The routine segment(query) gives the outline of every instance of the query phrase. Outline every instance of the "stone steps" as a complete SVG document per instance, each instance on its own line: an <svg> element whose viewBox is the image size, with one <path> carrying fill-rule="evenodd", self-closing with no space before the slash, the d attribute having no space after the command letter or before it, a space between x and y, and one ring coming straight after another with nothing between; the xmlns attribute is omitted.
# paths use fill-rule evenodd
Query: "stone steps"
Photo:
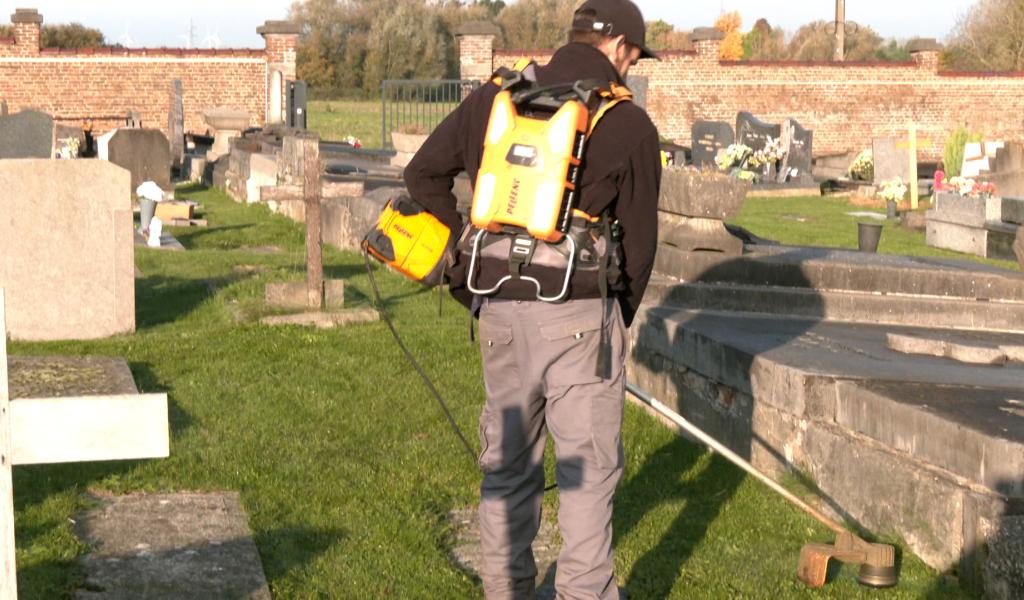
<svg viewBox="0 0 1024 600"><path fill-rule="evenodd" d="M826 291L802 288L721 283L679 283L657 278L652 281L644 298L648 305L727 312L757 313L845 322L929 327L941 322L945 328L996 331L1024 331L1024 302L997 302L846 291Z"/></svg>
<svg viewBox="0 0 1024 600"><path fill-rule="evenodd" d="M1024 419L1024 364L981 368L938 357L900 354L887 348L887 334L926 335L933 329L849 323L644 306L630 331L634 349L628 361L629 379L765 470L794 465L808 473L823 492L824 508L870 530L898 533L930 566L942 570L957 566L965 573L981 567L967 563L978 546L1012 528L1024 506ZM1014 553L1001 549L986 558L988 566L1018 559ZM1002 339L1024 340L1021 334L980 334Z"/></svg>
<svg viewBox="0 0 1024 600"><path fill-rule="evenodd" d="M822 248L752 245L747 246L747 254L735 256L706 252L687 252L662 243L656 255L654 271L683 282L717 283L865 293L1011 302L1024 302L1024 274L995 267L951 260L862 253L853 251Z"/></svg>

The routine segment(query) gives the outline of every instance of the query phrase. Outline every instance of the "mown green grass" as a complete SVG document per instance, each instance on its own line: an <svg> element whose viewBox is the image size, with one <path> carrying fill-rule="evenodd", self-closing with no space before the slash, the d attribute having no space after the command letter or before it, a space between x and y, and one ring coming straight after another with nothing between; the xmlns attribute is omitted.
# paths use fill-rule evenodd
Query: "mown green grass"
<svg viewBox="0 0 1024 600"><path fill-rule="evenodd" d="M734 222L760 236L788 244L849 248L857 248L857 222L883 223L869 218L848 216L852 212L884 212L884 208L880 209L852 205L841 198L815 197L787 198L754 198L746 199L739 216ZM928 247L925 243L923 233L902 228L897 223L886 221L878 249L879 253L948 258L984 263L1010 269L1019 270L1019 266L1016 262L988 259L960 253Z"/></svg>
<svg viewBox="0 0 1024 600"><path fill-rule="evenodd" d="M308 102L308 125L311 130L317 131L323 140L340 141L351 135L359 139L365 148L378 149L383 147L381 133L381 104L379 100L360 101L354 100L324 100Z"/></svg>
<svg viewBox="0 0 1024 600"><path fill-rule="evenodd" d="M460 448L433 401L380 322L330 331L263 327L254 322L266 282L302 278L303 236L300 227L260 206L237 206L218 192L193 189L183 193L204 203L210 228L175 231L188 253L137 250L136 261L144 276L137 282L138 333L98 341L12 344L12 353L124 356L143 392L168 391L171 404L172 456L159 460L15 468L17 551L22 599L66 598L83 577L74 561L87 550L73 535L70 520L85 504L88 489L120 493L189 490L234 490L240 493L275 598L480 598L479 583L453 565L449 557L452 534L447 512L477 503L479 474ZM681 439L637 407L628 406L623 430L628 463L615 508L617 574L634 598L963 598L964 594L907 552L903 556L901 584L895 590L871 591L854 583L854 570L845 567L823 591L808 591L795 578L796 560L803 543L832 541L830 532L721 459ZM472 434L483 399L477 350L468 340L466 312L446 297L442 317L437 318L436 296L392 274L377 273L398 329L448 399L457 422ZM361 256L325 249L327 274L346 279L349 306L367 306L369 289ZM740 221L749 224L766 217L764 205L752 201ZM557 493L545 500L549 519L557 507ZM754 228L760 235L782 237L767 228ZM279 254L259 253L266 245L282 249Z"/></svg>

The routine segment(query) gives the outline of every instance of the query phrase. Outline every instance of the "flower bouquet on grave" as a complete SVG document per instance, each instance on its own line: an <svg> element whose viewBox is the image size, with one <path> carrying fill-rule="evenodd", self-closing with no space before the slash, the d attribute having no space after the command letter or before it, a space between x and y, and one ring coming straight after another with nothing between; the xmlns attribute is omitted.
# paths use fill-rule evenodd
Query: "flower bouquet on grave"
<svg viewBox="0 0 1024 600"><path fill-rule="evenodd" d="M753 152L751 148L743 144L732 144L718 154L715 159L716 166L722 171L728 171L730 176L752 182L756 182L758 178L757 173L750 169L753 156Z"/></svg>
<svg viewBox="0 0 1024 600"><path fill-rule="evenodd" d="M898 202L904 199L908 190L907 186L899 176L893 179L883 182L879 193L879 197L887 201Z"/></svg>
<svg viewBox="0 0 1024 600"><path fill-rule="evenodd" d="M948 185L957 193L965 197L985 199L995 195L996 191L995 184L990 182L979 182L971 178L959 176L948 179Z"/></svg>
<svg viewBox="0 0 1024 600"><path fill-rule="evenodd" d="M849 168L848 173L851 179L863 181L871 181L874 179L873 158L873 152L870 148L860 152Z"/></svg>
<svg viewBox="0 0 1024 600"><path fill-rule="evenodd" d="M80 149L80 140L75 137L57 139L60 144L58 151L59 158L64 159L71 159L78 158Z"/></svg>
<svg viewBox="0 0 1024 600"><path fill-rule="evenodd" d="M360 140L354 136L348 135L342 142L354 148L361 148L362 144Z"/></svg>

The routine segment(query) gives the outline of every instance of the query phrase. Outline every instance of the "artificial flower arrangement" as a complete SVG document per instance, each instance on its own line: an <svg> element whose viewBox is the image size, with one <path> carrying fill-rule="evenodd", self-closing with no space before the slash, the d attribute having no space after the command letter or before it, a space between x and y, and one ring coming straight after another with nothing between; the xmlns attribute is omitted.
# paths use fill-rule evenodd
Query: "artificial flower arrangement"
<svg viewBox="0 0 1024 600"><path fill-rule="evenodd" d="M357 148L361 148L362 145L360 140L354 136L348 135L343 141L350 146Z"/></svg>
<svg viewBox="0 0 1024 600"><path fill-rule="evenodd" d="M735 165L742 168L747 160L752 154L752 149L744 144L732 144L726 148L725 152L721 152L716 156L715 161L716 165L722 170L727 170Z"/></svg>
<svg viewBox="0 0 1024 600"><path fill-rule="evenodd" d="M907 186L899 176L893 179L883 182L879 195L883 200L898 202L904 199L908 190Z"/></svg>
<svg viewBox="0 0 1024 600"><path fill-rule="evenodd" d="M860 152L849 168L848 171L850 178L855 180L870 181L874 179L873 160L873 152L870 148Z"/></svg>
<svg viewBox="0 0 1024 600"><path fill-rule="evenodd" d="M63 159L69 159L78 158L80 149L80 140L75 137L57 139L61 146L58 150L58 156Z"/></svg>
<svg viewBox="0 0 1024 600"><path fill-rule="evenodd" d="M743 144L732 144L726 148L724 152L720 152L715 159L716 166L722 171L729 171L730 176L746 181L755 182L758 180L758 174L749 169L754 154L751 148Z"/></svg>
<svg viewBox="0 0 1024 600"><path fill-rule="evenodd" d="M776 163L784 158L786 153L782 146L781 139L768 137L764 148L760 149L753 153L748 162L751 167L757 168Z"/></svg>
<svg viewBox="0 0 1024 600"><path fill-rule="evenodd" d="M935 191L954 192L962 196L968 197L985 199L996 194L996 187L994 183L988 182L979 182L972 178L958 176L946 180L943 173L940 171L936 173L935 182Z"/></svg>

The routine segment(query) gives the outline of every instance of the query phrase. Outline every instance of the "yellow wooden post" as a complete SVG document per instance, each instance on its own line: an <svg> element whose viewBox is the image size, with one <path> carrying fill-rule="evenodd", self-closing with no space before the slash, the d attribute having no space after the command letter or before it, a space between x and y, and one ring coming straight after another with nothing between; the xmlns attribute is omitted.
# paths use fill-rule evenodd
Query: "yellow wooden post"
<svg viewBox="0 0 1024 600"><path fill-rule="evenodd" d="M910 180L909 185L911 200L911 206L912 210L918 210L918 204L919 193L918 184L917 153L917 145L916 124L911 121L908 126L908 133L909 175Z"/></svg>

